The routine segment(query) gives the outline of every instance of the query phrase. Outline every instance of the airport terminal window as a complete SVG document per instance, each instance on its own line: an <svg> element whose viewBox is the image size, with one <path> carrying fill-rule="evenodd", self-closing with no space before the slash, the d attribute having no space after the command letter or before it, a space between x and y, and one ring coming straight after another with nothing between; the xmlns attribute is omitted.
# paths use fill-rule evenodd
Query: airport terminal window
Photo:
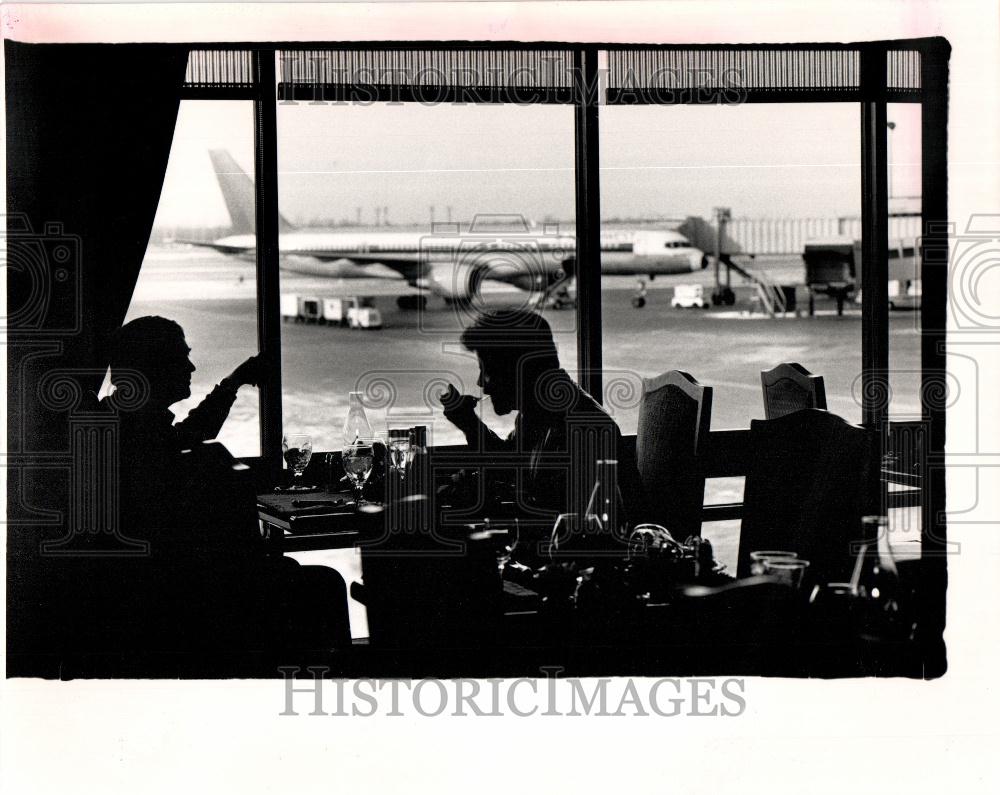
<svg viewBox="0 0 1000 795"><path fill-rule="evenodd" d="M915 104L890 103L887 107L887 125L888 187L890 222L888 272L888 291L890 311L890 329L888 394L890 419L919 419L921 412L920 319L921 292L919 242L922 204L921 196L921 108Z"/></svg>
<svg viewBox="0 0 1000 795"><path fill-rule="evenodd" d="M604 253L602 289L605 402L626 434L636 432L639 378L677 367L716 387L712 428L744 427L762 413L758 371L781 361L798 361L826 378L831 411L860 420L860 319L858 306L849 299L845 318L834 318L834 300L816 297L817 318L794 321L770 319L755 279L793 288L798 314L808 311L802 247L817 238L860 238L857 105L838 103L722 107L601 107L601 170ZM321 447L337 448L348 392L390 374L396 402L388 413L426 413L425 387L441 373L452 374L474 390L475 363L453 343L470 314L461 293L472 286L468 268L434 267L418 289L385 263L311 256L326 231L344 237L337 245L398 247L386 234L406 233L405 246L431 247L442 238L509 237L511 217L525 219L533 236L573 234L572 110L568 107L384 104L320 106L304 103L278 103L280 202L283 217L281 271L285 427L306 427ZM252 257L220 254L181 241L211 242L234 232L252 232L253 194L231 186L252 183L252 123L250 102L183 102L155 228L128 318L155 312L175 317L186 327L196 364L192 399L177 406L179 417L237 361L257 349L251 319L256 307ZM896 104L889 108L890 213L890 250L902 258L890 275L890 415L905 418L919 414L919 313L919 280L891 278L909 262L919 220L919 106ZM703 219L710 234L719 205L730 208L729 237L741 247L732 260L750 275L730 273L736 304L726 312L695 310L715 291L712 236L689 239L691 218ZM257 393L244 389L222 434L239 455L259 453ZM573 371L576 358L574 283L565 294L550 293L541 306L556 329L563 364ZM499 280L474 288L486 306L527 304L529 294ZM687 258L691 269L653 264L654 280L619 274L653 248L675 264ZM430 416L438 444L461 441L439 414ZM219 347L218 323L246 324L221 337L232 341ZM426 312L399 306L419 301L426 295ZM499 429L510 418L487 417ZM525 128L533 145L523 146Z"/></svg>
<svg viewBox="0 0 1000 795"><path fill-rule="evenodd" d="M239 231L253 235L253 177L234 174L220 153L228 152L236 162L246 163L252 176L253 150L253 118L251 102L190 100L181 102L172 147L153 229L126 321L145 315L159 315L175 320L183 327L196 371L192 374L191 397L171 408L179 421L218 383L247 357L257 353L257 308L254 255L225 254L206 245ZM257 389L243 386L218 437L234 455L243 457L260 456L259 407ZM232 181L237 191L249 201L249 209L227 205L216 172L224 172L219 179Z"/></svg>
<svg viewBox="0 0 1000 795"><path fill-rule="evenodd" d="M922 291L920 273L919 243L922 203L921 107L915 104L890 103L887 107L887 184L890 218L888 271L889 321L889 374L885 384L890 422L897 423L886 466L905 475L918 474L923 469L920 459L923 448L921 441L922 398L947 401L954 410L975 410L957 388L955 374L974 383L975 373L967 370L970 361L954 358L941 392L935 389L923 396L920 343ZM889 510L889 530L893 535L894 548L902 554L919 555L923 511L919 506ZM890 491L901 488L900 484L891 484Z"/></svg>
<svg viewBox="0 0 1000 795"><path fill-rule="evenodd" d="M386 423L429 426L430 444L464 443L464 437L444 419L435 401L448 380L470 394L478 394L476 360L457 344L460 333L478 307L533 306L539 290L513 277L506 241L513 241L530 261L538 261L544 241L574 234L573 110L570 106L445 104L429 106L416 103L316 104L278 103L279 203L282 217L281 260L283 422L285 431L310 433L316 450L340 449L350 391L366 392L369 418L377 433L385 433ZM576 366L576 314L571 308L544 310L554 328L562 364L572 372ZM500 434L513 427L513 416L497 417L486 399L482 404L483 420ZM450 247L457 249L457 263L438 261L434 251ZM431 261L429 269L413 271L415 261ZM492 243L499 243L500 254L483 254Z"/></svg>
<svg viewBox="0 0 1000 795"><path fill-rule="evenodd" d="M626 433L636 433L642 379L675 369L688 372L702 384L713 387L711 430L748 428L752 419L764 419L760 372L783 362L797 362L825 378L829 409L856 423L861 419L860 392L856 401L851 387L861 374L861 307L849 300L843 318L836 315L835 301L823 296L816 299L816 316L810 319L802 248L808 240L834 236L860 215L858 106L854 104L749 104L740 106L606 106L601 108L601 180L602 236L634 240L631 261L605 253L602 304L606 404ZM727 281L725 263L719 265L719 285L732 289L732 303L715 304L716 280L715 255L718 208L729 209L722 249L734 266ZM744 477L711 478L706 482L705 504L739 503L743 498ZM720 560L735 564L740 521L713 523L710 533Z"/></svg>
<svg viewBox="0 0 1000 795"><path fill-rule="evenodd" d="M712 429L747 428L752 419L764 417L759 372L783 362L797 362L825 378L830 410L859 423L862 410L851 389L861 372L861 306L848 297L843 318L836 315L836 301L822 294L815 298L816 317L810 318L803 251L806 242L860 234L859 109L852 103L725 106L607 106L601 108L601 199L604 235L637 232L635 269L649 268L653 278L610 274L606 264L603 297L603 342L605 367L622 369L622 378L655 375L671 369L686 370L702 383L714 387ZM734 265L729 277L734 303L713 307L716 207L730 210L722 254L729 254ZM638 397L615 407L624 432L636 432ZM663 247L677 236L691 245L689 261L671 255L683 250ZM721 285L726 286L725 264L719 268Z"/></svg>

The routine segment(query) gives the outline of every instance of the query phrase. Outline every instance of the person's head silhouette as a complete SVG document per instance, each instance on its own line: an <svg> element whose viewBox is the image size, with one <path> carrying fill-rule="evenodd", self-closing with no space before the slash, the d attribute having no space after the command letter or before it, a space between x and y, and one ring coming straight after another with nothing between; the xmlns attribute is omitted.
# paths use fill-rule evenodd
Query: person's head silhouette
<svg viewBox="0 0 1000 795"><path fill-rule="evenodd" d="M147 405L155 409L165 409L175 403L191 396L191 375L196 369L189 357L190 349L186 342L182 327L174 321L158 316L145 316L126 323L113 335L109 360L112 383L116 383L116 371L132 370L137 372L148 381L149 395Z"/></svg>
<svg viewBox="0 0 1000 795"><path fill-rule="evenodd" d="M492 310L481 313L461 335L461 342L465 348L477 354L480 366L479 387L491 398L495 412L502 415L516 409L521 411L531 402L535 393L534 384L543 373L560 368L558 355L550 325L542 316L534 312L519 310Z"/></svg>

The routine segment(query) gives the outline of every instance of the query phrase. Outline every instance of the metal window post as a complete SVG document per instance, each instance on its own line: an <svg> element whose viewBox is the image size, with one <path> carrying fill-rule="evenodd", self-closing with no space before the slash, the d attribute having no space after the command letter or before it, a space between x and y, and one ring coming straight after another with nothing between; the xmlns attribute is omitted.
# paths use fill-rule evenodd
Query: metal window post
<svg viewBox="0 0 1000 795"><path fill-rule="evenodd" d="M262 47L252 52L256 92L254 102L255 210L258 342L260 350L268 356L271 364L268 380L260 386L260 436L262 465L272 480L276 480L281 468L282 409L279 286L278 180L277 159L275 49Z"/></svg>
<svg viewBox="0 0 1000 795"><path fill-rule="evenodd" d="M921 54L921 157L922 233L921 244L921 372L922 416L928 435L922 499L922 541L920 566L922 571L921 618L924 641L935 645L925 649L925 676L936 676L944 673L946 666L942 637L946 616L947 558L947 536L945 520L945 485L946 399L934 400L929 398L945 386L947 301L949 261L948 236L948 180L947 155L948 87L950 46L943 38L923 48Z"/></svg>
<svg viewBox="0 0 1000 795"><path fill-rule="evenodd" d="M598 50L594 47L582 47L574 51L576 230L576 269L578 308L577 321L578 365L581 375L581 386L599 402L603 402L602 371L601 290L601 256L600 241L601 227L599 170L598 81Z"/></svg>
<svg viewBox="0 0 1000 795"><path fill-rule="evenodd" d="M887 129L886 124L886 51L883 45L862 46L860 53L862 200L862 227L861 234L862 256L862 417L864 426L874 431L884 430L888 412L888 261Z"/></svg>

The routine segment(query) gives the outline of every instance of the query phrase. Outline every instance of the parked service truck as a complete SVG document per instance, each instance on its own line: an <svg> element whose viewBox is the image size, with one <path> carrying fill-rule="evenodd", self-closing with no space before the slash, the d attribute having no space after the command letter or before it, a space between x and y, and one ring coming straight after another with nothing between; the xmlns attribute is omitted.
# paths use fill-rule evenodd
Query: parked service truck
<svg viewBox="0 0 1000 795"><path fill-rule="evenodd" d="M286 322L311 323L370 330L383 329L383 323L380 311L374 305L374 300L369 297L336 298L287 294L281 294L279 304L281 317Z"/></svg>
<svg viewBox="0 0 1000 795"><path fill-rule="evenodd" d="M838 314L842 313L844 302L848 300L858 301L861 295L862 251L861 242L845 236L836 236L828 238L806 241L802 257L805 265L805 281L809 290L810 314L814 312L814 295L819 294L830 296L837 301ZM890 242L887 251L888 290L892 293L892 283L897 282L896 292L900 294L900 301L890 301L890 308L918 308L921 291L918 247L901 240Z"/></svg>

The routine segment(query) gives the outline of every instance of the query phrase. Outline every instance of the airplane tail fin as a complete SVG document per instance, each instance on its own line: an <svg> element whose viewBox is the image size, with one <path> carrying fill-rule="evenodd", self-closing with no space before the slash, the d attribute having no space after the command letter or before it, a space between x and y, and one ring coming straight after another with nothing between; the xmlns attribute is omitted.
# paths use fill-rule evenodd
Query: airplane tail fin
<svg viewBox="0 0 1000 795"><path fill-rule="evenodd" d="M208 152L231 220L233 234L253 234L255 230L255 193L252 180L240 167L232 156L227 150L213 149ZM279 213L279 232L289 231L296 228Z"/></svg>
<svg viewBox="0 0 1000 795"><path fill-rule="evenodd" d="M677 228L678 232L685 236L692 245L703 252L711 254L715 251L717 231L716 227L699 216L688 216ZM744 253L740 244L726 233L724 232L722 238L722 254L732 255Z"/></svg>

